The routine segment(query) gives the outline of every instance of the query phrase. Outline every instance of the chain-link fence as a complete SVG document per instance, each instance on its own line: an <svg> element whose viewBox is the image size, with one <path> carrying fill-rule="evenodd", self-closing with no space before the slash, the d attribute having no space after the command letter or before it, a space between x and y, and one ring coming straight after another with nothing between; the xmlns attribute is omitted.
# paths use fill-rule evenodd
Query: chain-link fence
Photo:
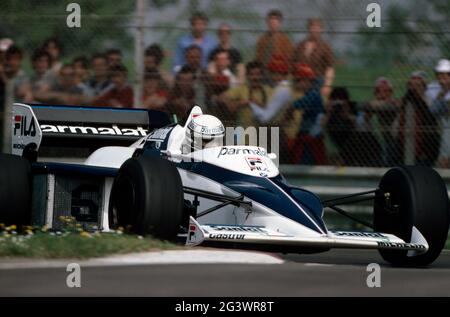
<svg viewBox="0 0 450 317"><path fill-rule="evenodd" d="M81 9L81 28L68 28L66 6L70 2L28 1L4 1L0 3L0 38L10 38L23 51L22 74L14 67L14 55L2 53L2 82L15 77L15 99L19 101L119 106L137 106L163 110L176 115L181 120L193 103L200 103L209 112L220 117L226 126L280 126L280 158L282 163L302 164L364 166L388 166L402 163L449 167L450 149L450 122L448 118L448 101L450 97L450 63L437 61L450 56L450 37L447 26L450 14L450 1L377 1L381 9L381 27L369 28L366 23L368 1L350 0L290 0L276 3L266 0L240 0L218 1L199 0L95 1L77 1ZM202 11L208 19L206 24L203 16L189 20L196 11ZM46 70L47 53L51 53L50 71ZM124 67L128 70L127 79L131 87L124 83ZM49 37L57 40L43 45ZM74 67L61 66L70 62Z"/></svg>

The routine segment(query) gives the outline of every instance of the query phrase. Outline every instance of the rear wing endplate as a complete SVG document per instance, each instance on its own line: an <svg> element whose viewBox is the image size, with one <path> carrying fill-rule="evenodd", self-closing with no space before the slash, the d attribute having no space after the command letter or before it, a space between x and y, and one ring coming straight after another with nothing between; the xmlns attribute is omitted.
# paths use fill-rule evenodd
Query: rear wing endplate
<svg viewBox="0 0 450 317"><path fill-rule="evenodd" d="M21 155L27 144L35 144L37 149L53 153L60 156L64 154L62 149L83 149L89 154L100 147L107 146L127 146L146 135L154 129L162 127L171 123L169 117L166 113L154 110L74 106L31 104L14 103L13 107L12 154Z"/></svg>

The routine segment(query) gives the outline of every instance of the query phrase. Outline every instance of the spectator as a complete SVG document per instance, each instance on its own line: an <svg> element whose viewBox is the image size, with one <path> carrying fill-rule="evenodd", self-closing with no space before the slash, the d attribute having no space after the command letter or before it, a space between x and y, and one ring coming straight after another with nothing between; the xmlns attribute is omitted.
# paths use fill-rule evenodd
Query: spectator
<svg viewBox="0 0 450 317"><path fill-rule="evenodd" d="M161 68L164 58L164 53L161 47L157 44L153 44L146 48L145 52L144 61L145 72L147 73L158 72L162 78L164 83L167 88L171 88L173 85L174 79L173 75Z"/></svg>
<svg viewBox="0 0 450 317"><path fill-rule="evenodd" d="M244 83L245 79L245 68L242 62L241 54L238 49L232 46L231 41L231 35L232 31L230 26L226 23L222 23L219 27L217 32L219 40L219 45L213 50L209 56L209 60L210 64L215 58L215 55L222 50L227 50L230 61L230 69L237 77L240 83Z"/></svg>
<svg viewBox="0 0 450 317"><path fill-rule="evenodd" d="M183 121L187 118L188 112L191 108L195 101L195 92L194 87L195 77L194 70L189 66L183 66L177 74L176 74L174 86L171 91L168 98L167 107L170 113L174 114L176 117L178 122Z"/></svg>
<svg viewBox="0 0 450 317"><path fill-rule="evenodd" d="M73 65L69 64L64 64L60 69L57 80L50 84L43 85L36 93L36 99L43 102L51 104L59 104L76 105L84 102L81 89L76 85L75 76Z"/></svg>
<svg viewBox="0 0 450 317"><path fill-rule="evenodd" d="M22 68L23 54L22 50L18 47L12 44L5 53L4 71L6 78L14 81L14 98L16 102L32 102L33 98L32 91L29 79L26 75Z"/></svg>
<svg viewBox="0 0 450 317"><path fill-rule="evenodd" d="M52 74L55 78L58 76L60 68L62 67L62 63L60 60L62 53L62 46L60 42L57 38L51 37L53 38L48 38L44 43L42 47L42 49L48 53L51 57L51 64L50 69L52 73Z"/></svg>
<svg viewBox="0 0 450 317"><path fill-rule="evenodd" d="M128 72L125 66L121 64L113 64L109 70L110 76L111 81L114 87L102 95L95 99L94 105L101 106L119 107L124 108L129 108L133 107L133 90L131 86L127 85L127 78Z"/></svg>
<svg viewBox="0 0 450 317"><path fill-rule="evenodd" d="M175 55L174 68L175 72L181 67L187 63L185 57L185 53L187 48L193 45L199 46L202 52L201 65L202 69L207 67L207 61L208 57L214 48L216 48L218 44L217 40L212 36L205 33L208 23L208 17L204 14L200 12L196 12L190 19L191 27L191 34L181 37L178 41L176 50Z"/></svg>
<svg viewBox="0 0 450 317"><path fill-rule="evenodd" d="M145 78L143 90L143 101L142 106L143 108L152 109L163 111L167 111L166 110L165 106L167 102L168 93L164 86L162 76L157 72L151 72L145 74Z"/></svg>
<svg viewBox="0 0 450 317"><path fill-rule="evenodd" d="M232 72L230 68L231 64L228 51L224 49L219 49L221 50L216 50L214 57L208 68L208 73L211 75L221 75L227 77L229 83L231 87L235 87L240 83L236 75Z"/></svg>
<svg viewBox="0 0 450 317"><path fill-rule="evenodd" d="M228 111L227 107L223 100L224 93L230 88L230 78L223 74L218 73L216 74L210 74L208 77L207 89L206 94L206 105L209 113L214 116L222 118L222 122L225 124L230 124L231 122L235 122L234 114Z"/></svg>
<svg viewBox="0 0 450 317"><path fill-rule="evenodd" d="M175 68L175 73L177 73L182 67L186 65L193 69L196 74L199 74L204 71L204 68L203 68L201 63L202 59L202 51L200 47L196 45L192 45L188 47L187 47L184 53L185 59L185 64L179 66Z"/></svg>
<svg viewBox="0 0 450 317"><path fill-rule="evenodd" d="M254 126L255 127L259 126L259 121L254 119L253 112L250 107L250 102L261 108L265 107L272 93L272 89L270 86L263 84L263 66L260 62L252 61L246 65L247 82L231 89L224 94L223 101L227 107L228 110L233 114L237 112L237 124L244 127Z"/></svg>
<svg viewBox="0 0 450 317"><path fill-rule="evenodd" d="M292 101L292 93L291 86L288 80L289 70L289 62L282 57L284 56L277 55L273 55L267 67L271 75L271 80L275 85L272 96L263 107L254 103L250 102L250 106L254 114L255 119L264 124L271 122L281 111L284 108Z"/></svg>
<svg viewBox="0 0 450 317"><path fill-rule="evenodd" d="M5 99L5 93L7 77L5 73L5 55L7 50L14 44L12 40L7 38L4 38L0 39L0 140L2 140L2 136L3 126L2 127L3 121L3 110Z"/></svg>
<svg viewBox="0 0 450 317"><path fill-rule="evenodd" d="M450 92L450 61L446 59L440 59L435 69L437 81L428 85L426 92L426 97L431 111L438 119L442 133L439 155L438 164L439 167L448 168L450 167L450 118L449 114Z"/></svg>
<svg viewBox="0 0 450 317"><path fill-rule="evenodd" d="M427 87L425 73L420 72L413 72L407 83L407 91L401 101L401 106L398 118L398 127L395 131L398 138L398 146L401 150L401 156L396 164L402 164L404 161L406 138L407 130L414 130L414 142L415 160L414 164L429 166L433 166L439 155L440 133L438 123L436 119L431 112L427 104L425 93ZM412 127L407 127L407 107L411 106L413 111L413 118Z"/></svg>
<svg viewBox="0 0 450 317"><path fill-rule="evenodd" d="M13 40L12 40L8 38L1 38L0 41L0 64L2 64L3 66L6 51L10 48L9 47L13 46L14 44Z"/></svg>
<svg viewBox="0 0 450 317"><path fill-rule="evenodd" d="M383 142L382 145L382 153L383 161L386 166L393 166L401 163L399 155L400 153L398 145L393 136L392 131L392 127L395 120L396 119L400 109L400 105L399 101L393 98L393 87L390 81L384 77L380 77L375 81L374 94L375 99L368 103L365 110L366 120L370 120L373 114L374 114L378 122L379 128Z"/></svg>
<svg viewBox="0 0 450 317"><path fill-rule="evenodd" d="M283 18L281 11L277 10L272 10L268 12L266 19L268 30L258 40L256 46L256 51L255 60L261 62L266 68L272 56L277 55L290 62L293 51L293 44L287 35L283 32L281 30Z"/></svg>
<svg viewBox="0 0 450 317"><path fill-rule="evenodd" d="M202 66L201 62L202 58L202 51L200 47L196 45L192 45L186 49L185 56L186 64L194 73L194 85L193 87L195 91L195 103L203 106L205 111L207 111L207 86L210 79L207 73Z"/></svg>
<svg viewBox="0 0 450 317"><path fill-rule="evenodd" d="M304 93L298 90L296 85L292 86L288 79L290 66L287 60L282 56L274 55L271 59L267 66L270 72L272 82L276 84L273 92L266 103L262 107L254 102L249 103L254 116L254 119L262 125L281 127L279 133L280 140L286 140L280 144L280 152L292 154L289 151L297 136L301 118L301 110L292 109L291 105L293 101L301 97ZM280 159L280 163L293 163L291 155L283 155Z"/></svg>
<svg viewBox="0 0 450 317"><path fill-rule="evenodd" d="M87 57L85 56L79 56L75 58L74 58L72 63L74 68L76 85L81 89L84 96L88 96L92 97L93 93L91 89L88 84L89 69L89 61Z"/></svg>
<svg viewBox="0 0 450 317"><path fill-rule="evenodd" d="M338 87L331 92L329 104L327 108L327 113L325 121L330 138L337 147L342 162L341 163L348 166L382 166L382 149L378 141L373 132L371 112L362 107L362 110L358 110L358 105L350 99L347 89Z"/></svg>
<svg viewBox="0 0 450 317"><path fill-rule="evenodd" d="M293 60L297 63L304 63L309 64L317 77L317 81L321 87L321 92L324 97L328 97L334 80L333 55L331 47L322 39L321 35L323 31L323 23L321 19L316 18L308 20L308 31L309 33L307 38L299 43L295 50Z"/></svg>
<svg viewBox="0 0 450 317"><path fill-rule="evenodd" d="M117 49L110 49L106 52L105 56L106 55L108 67L110 67L114 65L117 65L122 64L122 58L123 58L121 50Z"/></svg>
<svg viewBox="0 0 450 317"><path fill-rule="evenodd" d="M358 166L372 166L376 167L383 166L383 152L382 147L376 136L371 114L360 106L357 114L356 123L356 130L354 134L354 149L362 149L360 150L356 150L352 156L354 159L353 165Z"/></svg>
<svg viewBox="0 0 450 317"><path fill-rule="evenodd" d="M343 87L335 87L332 91L329 98L326 110L326 129L331 140L336 147L340 158L340 164L347 165L354 165L355 160L352 155L356 151L354 142L355 138L354 136L356 127L357 109L356 104L350 100L349 91Z"/></svg>
<svg viewBox="0 0 450 317"><path fill-rule="evenodd" d="M107 59L105 55L101 54L95 54L91 59L91 64L93 75L93 77L88 81L88 85L92 92L93 96L98 96L102 95L112 88L113 86L109 78Z"/></svg>
<svg viewBox="0 0 450 317"><path fill-rule="evenodd" d="M325 147L323 137L324 113L324 108L322 98L315 79L316 75L309 65L300 63L294 65L293 69L294 87L295 90L303 93L303 96L297 99L293 103L293 108L301 111L301 120L300 129L297 125L298 136L295 139L291 137L288 141L290 146L290 152L293 157L293 163L306 164L317 164L322 165L326 163Z"/></svg>
<svg viewBox="0 0 450 317"><path fill-rule="evenodd" d="M49 54L45 51L41 49L37 49L33 54L31 60L34 73L30 78L30 82L33 96L36 96L36 92L40 90L43 86L52 84L54 79L50 72L50 68L51 58Z"/></svg>

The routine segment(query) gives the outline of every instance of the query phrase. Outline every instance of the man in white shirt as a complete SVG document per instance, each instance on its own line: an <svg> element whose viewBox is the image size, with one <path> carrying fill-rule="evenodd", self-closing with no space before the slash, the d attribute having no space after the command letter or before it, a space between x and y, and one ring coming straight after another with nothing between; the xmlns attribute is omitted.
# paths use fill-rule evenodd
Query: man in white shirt
<svg viewBox="0 0 450 317"><path fill-rule="evenodd" d="M439 167L448 168L450 167L450 114L449 110L450 100L450 61L446 59L441 59L435 67L436 77L437 81L430 83L427 88L426 95L427 101L430 106L430 110L439 120L442 132L441 137L441 141L438 162Z"/></svg>
<svg viewBox="0 0 450 317"><path fill-rule="evenodd" d="M289 70L290 64L284 59L275 55L268 64L267 67L271 74L271 78L274 84L274 90L272 95L265 107L261 107L258 105L251 102L250 106L256 119L261 123L264 124L270 123L284 106L292 101L293 96L292 95L291 85L288 79Z"/></svg>

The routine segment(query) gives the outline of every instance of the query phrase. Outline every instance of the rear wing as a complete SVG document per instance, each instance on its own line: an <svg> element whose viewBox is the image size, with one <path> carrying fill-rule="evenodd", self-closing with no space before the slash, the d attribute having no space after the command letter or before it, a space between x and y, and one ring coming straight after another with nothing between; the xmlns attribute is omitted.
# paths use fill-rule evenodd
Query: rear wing
<svg viewBox="0 0 450 317"><path fill-rule="evenodd" d="M146 135L153 130L171 124L169 117L166 113L154 110L74 106L57 105L25 104L14 103L13 107L12 138L12 153L16 155L22 155L24 149L28 146L39 150L39 155L49 157L57 156L61 157L86 157L98 148L105 146L127 146Z"/></svg>

